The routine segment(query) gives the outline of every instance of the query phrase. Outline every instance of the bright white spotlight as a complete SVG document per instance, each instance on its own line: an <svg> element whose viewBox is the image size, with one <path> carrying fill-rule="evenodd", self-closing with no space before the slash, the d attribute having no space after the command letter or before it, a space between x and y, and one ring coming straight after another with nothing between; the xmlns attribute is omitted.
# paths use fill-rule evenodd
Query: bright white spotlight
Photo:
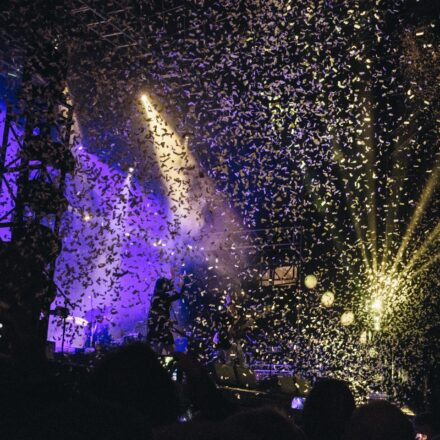
<svg viewBox="0 0 440 440"><path fill-rule="evenodd" d="M373 311L380 312L382 309L382 300L379 298L377 298L372 302L371 307Z"/></svg>
<svg viewBox="0 0 440 440"><path fill-rule="evenodd" d="M315 275L311 274L306 276L304 282L305 286L309 289L314 289L317 285L318 281Z"/></svg>
<svg viewBox="0 0 440 440"><path fill-rule="evenodd" d="M133 169L135 168L131 167L127 170L131 173L135 170Z"/></svg>

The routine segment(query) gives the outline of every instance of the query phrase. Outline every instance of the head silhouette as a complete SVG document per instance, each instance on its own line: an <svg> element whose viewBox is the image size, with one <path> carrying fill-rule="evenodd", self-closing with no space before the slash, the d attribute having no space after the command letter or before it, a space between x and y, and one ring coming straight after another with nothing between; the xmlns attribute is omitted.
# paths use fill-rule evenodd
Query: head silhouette
<svg viewBox="0 0 440 440"><path fill-rule="evenodd" d="M344 440L414 440L414 432L411 424L407 418L397 407L386 401L374 401L361 407L355 411L348 425L346 434Z"/></svg>
<svg viewBox="0 0 440 440"><path fill-rule="evenodd" d="M245 411L235 414L226 420L226 426L230 429L232 434L230 438L234 438L233 433L235 432L243 434L239 438L243 438L255 440L270 440L274 439L281 440L305 440L304 434L284 413L274 408L262 408Z"/></svg>
<svg viewBox="0 0 440 440"><path fill-rule="evenodd" d="M179 413L179 401L174 385L167 371L163 368L154 352L147 344L135 343L120 348L106 356L93 372L90 379L91 390L98 396L112 402L134 409L147 415L152 424L156 426L163 425L176 421Z"/></svg>
<svg viewBox="0 0 440 440"><path fill-rule="evenodd" d="M154 290L155 294L165 292L172 289L172 281L164 277L161 277L157 279Z"/></svg>
<svg viewBox="0 0 440 440"><path fill-rule="evenodd" d="M355 402L352 394L347 384L340 380L328 378L317 380L304 404L303 415L304 430L309 440L338 440L342 437L346 426L355 408Z"/></svg>

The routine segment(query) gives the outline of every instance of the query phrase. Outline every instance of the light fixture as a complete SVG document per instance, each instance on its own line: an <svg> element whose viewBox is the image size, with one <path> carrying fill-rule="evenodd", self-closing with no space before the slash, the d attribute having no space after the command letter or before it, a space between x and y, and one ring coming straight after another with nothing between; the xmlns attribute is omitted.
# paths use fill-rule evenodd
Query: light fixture
<svg viewBox="0 0 440 440"><path fill-rule="evenodd" d="M314 289L317 285L318 281L315 275L311 274L306 276L304 282L305 286L309 289Z"/></svg>
<svg viewBox="0 0 440 440"><path fill-rule="evenodd" d="M335 298L334 293L330 291L327 291L322 295L321 300L321 305L328 308L331 307L334 303Z"/></svg>
<svg viewBox="0 0 440 440"><path fill-rule="evenodd" d="M349 326L353 324L354 322L355 317L353 312L351 311L345 311L341 316L341 317L340 321L343 326Z"/></svg>

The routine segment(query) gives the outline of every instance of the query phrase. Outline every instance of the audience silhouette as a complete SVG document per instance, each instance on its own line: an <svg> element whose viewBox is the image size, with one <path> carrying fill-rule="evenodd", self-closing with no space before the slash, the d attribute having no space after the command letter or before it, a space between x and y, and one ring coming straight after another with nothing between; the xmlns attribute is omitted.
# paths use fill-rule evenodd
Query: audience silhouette
<svg viewBox="0 0 440 440"><path fill-rule="evenodd" d="M413 428L410 422L404 414L394 405L386 401L379 400L374 401L355 410L349 422L344 440L413 440L415 436Z"/></svg>
<svg viewBox="0 0 440 440"><path fill-rule="evenodd" d="M317 381L310 392L305 402L303 412L303 424L308 440L340 440L344 433L347 424L355 408L355 400L348 386L345 382L335 379L325 378Z"/></svg>

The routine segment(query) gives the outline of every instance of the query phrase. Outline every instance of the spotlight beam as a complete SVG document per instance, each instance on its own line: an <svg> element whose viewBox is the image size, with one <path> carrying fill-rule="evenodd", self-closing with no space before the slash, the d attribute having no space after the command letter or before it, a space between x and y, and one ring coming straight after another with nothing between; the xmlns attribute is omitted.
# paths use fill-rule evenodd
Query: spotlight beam
<svg viewBox="0 0 440 440"><path fill-rule="evenodd" d="M430 245L432 245L440 236L440 222L438 222L436 226L429 234L418 249L412 256L408 263L404 268L404 272L409 272L413 266L417 263L418 260L424 256Z"/></svg>
<svg viewBox="0 0 440 440"><path fill-rule="evenodd" d="M420 274L427 270L431 266L436 263L440 261L440 253L433 256L429 259L429 261L424 264L417 270L412 274L411 278L415 278Z"/></svg>
<svg viewBox="0 0 440 440"><path fill-rule="evenodd" d="M148 125L150 133L153 135L155 156L158 164L167 190L170 206L174 216L174 220L188 229L200 225L201 220L197 218L197 214L194 209L194 203L190 201L191 196L190 192L191 186L191 170L196 167L196 163L189 149L187 144L172 128L166 121L155 106L150 97L144 94L141 99L144 110L148 118Z"/></svg>
<svg viewBox="0 0 440 440"><path fill-rule="evenodd" d="M365 245L366 240L363 236L360 224L353 206L355 205L354 201L359 201L355 195L354 190L348 187L351 181L350 177L343 167L339 166L339 169L343 178L343 181L347 182L346 187L346 193L348 201L348 207L352 220L358 241L364 264L368 271L370 268L370 263L368 258L367 249ZM339 165L345 161L347 160L344 154L338 147L334 142L333 147L335 152L335 156L338 158L337 161Z"/></svg>
<svg viewBox="0 0 440 440"><path fill-rule="evenodd" d="M402 260L404 254L412 237L412 235L424 213L426 207L436 187L440 170L440 164L438 159L435 164L434 169L423 190L418 203L405 233L397 253L392 267L392 271L396 271Z"/></svg>
<svg viewBox="0 0 440 440"><path fill-rule="evenodd" d="M392 155L393 164L391 176L388 180L389 185L387 198L388 200L388 207L386 215L385 232L385 239L382 252L381 270L385 270L385 268L389 263L388 256L389 258L391 239L394 231L395 223L396 209L399 205L401 199L405 175L408 167L408 159L404 148L413 135L409 135L406 139L397 145Z"/></svg>
<svg viewBox="0 0 440 440"><path fill-rule="evenodd" d="M365 118L366 125L363 129L363 138L360 144L363 148L363 153L367 160L367 165L365 169L366 178L367 182L362 187L364 191L364 196L367 201L367 219L368 223L367 236L371 249L372 266L375 271L377 271L377 221L376 217L377 213L376 194L376 184L374 175L375 153L375 149L373 144L374 134L372 120L373 122L374 115L367 111ZM368 101L371 101L368 96Z"/></svg>

